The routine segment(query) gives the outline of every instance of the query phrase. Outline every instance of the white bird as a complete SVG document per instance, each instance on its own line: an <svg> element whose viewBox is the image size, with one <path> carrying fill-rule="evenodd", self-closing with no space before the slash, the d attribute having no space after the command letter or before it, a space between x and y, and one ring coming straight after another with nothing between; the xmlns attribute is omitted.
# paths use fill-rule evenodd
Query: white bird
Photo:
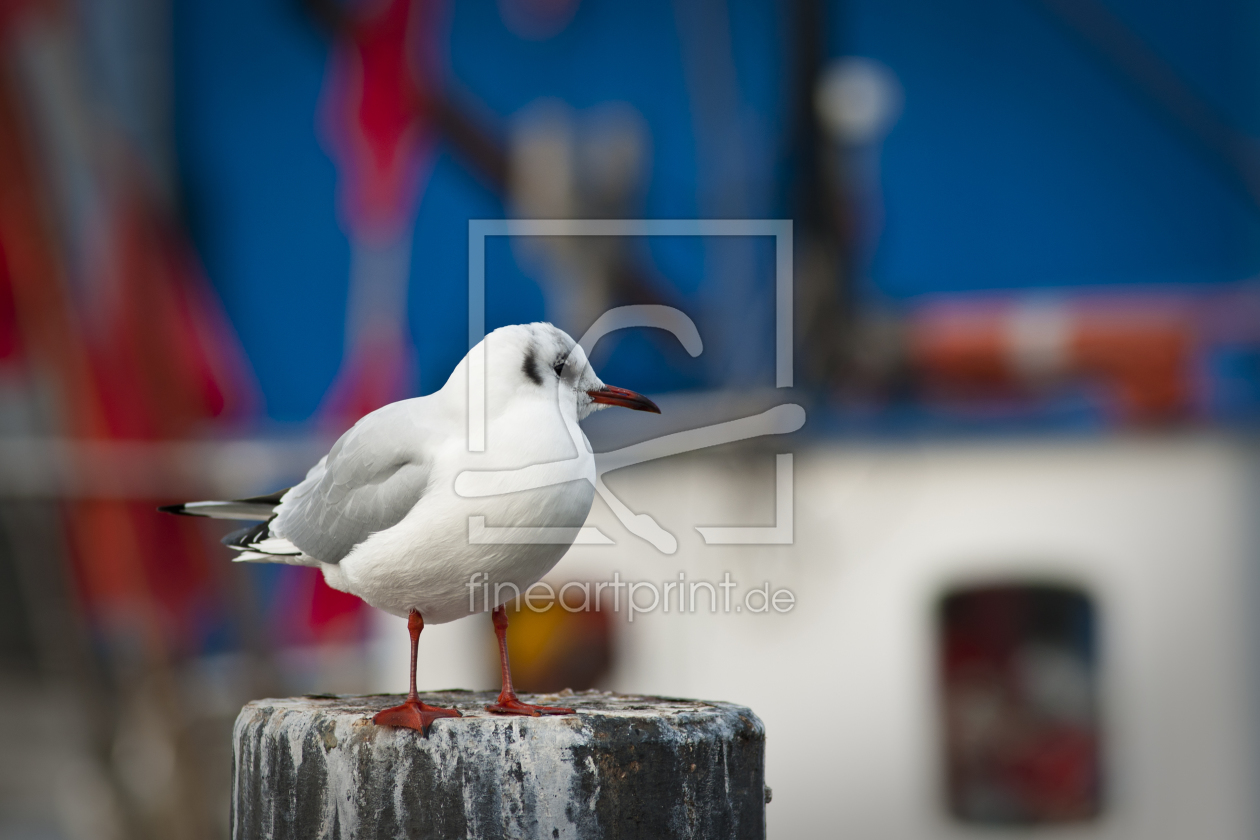
<svg viewBox="0 0 1260 840"><path fill-rule="evenodd" d="M507 614L503 604L543 577L567 551L591 509L595 456L576 422L608 404L659 413L657 406L641 394L606 385L593 373L581 347L565 333L547 322L499 328L483 339L485 366L485 451L471 452L468 439L470 350L440 390L428 396L396 402L368 414L347 431L297 486L269 495L233 501L192 502L160 508L167 513L260 521L258 525L230 534L223 542L239 552L237 561L290 563L320 568L327 583L391 614L407 617L411 638L410 691L405 704L377 713L375 723L427 731L434 718L460 716L458 711L420 703L416 690L417 646L423 625L442 623L491 609L502 661L502 691L489 712L528 715L573 713L572 709L524 704L513 691L506 645ZM463 472L511 471L534 465L570 461L569 481L471 498L456 492L456 478ZM474 544L469 537L469 520L478 515L491 527L562 528L560 541L523 544Z"/></svg>

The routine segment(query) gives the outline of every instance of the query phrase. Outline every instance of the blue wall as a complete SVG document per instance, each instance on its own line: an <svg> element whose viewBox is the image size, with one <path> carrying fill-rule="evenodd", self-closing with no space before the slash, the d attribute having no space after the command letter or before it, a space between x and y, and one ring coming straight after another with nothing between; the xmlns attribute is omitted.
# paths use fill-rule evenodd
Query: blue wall
<svg viewBox="0 0 1260 840"><path fill-rule="evenodd" d="M885 142L882 165L886 222L866 294L896 301L926 294L996 288L1052 288L1097 284L1211 284L1249 277L1260 263L1260 214L1230 176L1177 127L1032 0L860 0L831 8L832 53L869 56L892 67L905 91L904 112ZM176 123L189 218L197 245L259 376L271 419L300 421L314 412L340 361L349 254L334 213L335 170L316 137L316 106L327 44L290 0L184 0L175 7ZM545 42L522 41L503 27L494 0L450 4L449 74L503 119L541 96L555 96L581 109L609 99L629 102L644 115L652 131L652 170L644 213L651 217L693 217L699 213L698 187L709 170L699 156L674 3L657 0L632 4L585 0L567 29ZM466 348L466 219L503 216L502 203L445 154L437 162L416 222L410 316L419 351L419 392L438 388ZM1259 128L1256 14L1236 0L1184 3L1114 0L1108 5L1207 98L1247 129ZM729 17L741 106L738 124L749 156L750 214L780 217L791 213L776 185L785 155L787 21L778 3L733 2ZM638 339L623 342L601 370L643 391L713 384L714 367L659 364L660 347ZM504 249L489 255L487 326L544 318L542 294ZM721 291L722 277L706 275L706 253L697 241L652 242L646 258L691 304Z"/></svg>

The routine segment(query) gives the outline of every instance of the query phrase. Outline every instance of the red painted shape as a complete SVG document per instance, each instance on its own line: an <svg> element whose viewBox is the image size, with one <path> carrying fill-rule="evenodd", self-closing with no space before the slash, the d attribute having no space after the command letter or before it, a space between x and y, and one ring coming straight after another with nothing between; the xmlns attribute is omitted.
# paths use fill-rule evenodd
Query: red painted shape
<svg viewBox="0 0 1260 840"><path fill-rule="evenodd" d="M319 642L359 641L366 635L365 604L356 596L331 588L324 580L322 574L315 573L311 592L309 622L312 633Z"/></svg>
<svg viewBox="0 0 1260 840"><path fill-rule="evenodd" d="M19 355L20 347L16 307L2 241L0 241L0 360L13 360Z"/></svg>
<svg viewBox="0 0 1260 840"><path fill-rule="evenodd" d="M357 14L334 48L324 106L325 127L331 138L340 172L343 207L348 225L360 231L396 231L413 218L424 172L429 164L436 138L432 120L430 81L433 50L430 21L433 10L419 0L384 0Z"/></svg>

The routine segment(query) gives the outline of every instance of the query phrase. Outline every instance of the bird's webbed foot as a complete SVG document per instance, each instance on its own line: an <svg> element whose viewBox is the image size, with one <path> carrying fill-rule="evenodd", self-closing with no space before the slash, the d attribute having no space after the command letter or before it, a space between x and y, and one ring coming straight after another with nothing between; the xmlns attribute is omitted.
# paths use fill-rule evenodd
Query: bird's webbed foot
<svg viewBox="0 0 1260 840"><path fill-rule="evenodd" d="M494 714L528 716L557 715L576 714L575 710L570 708L539 705L524 703L513 693L500 693L497 704L486 706L486 710Z"/></svg>
<svg viewBox="0 0 1260 840"><path fill-rule="evenodd" d="M436 719L450 717L463 717L457 709L431 706L422 702L417 698L409 698L402 705L389 708L377 713L372 719L376 725L408 728L419 731L426 737L430 727Z"/></svg>

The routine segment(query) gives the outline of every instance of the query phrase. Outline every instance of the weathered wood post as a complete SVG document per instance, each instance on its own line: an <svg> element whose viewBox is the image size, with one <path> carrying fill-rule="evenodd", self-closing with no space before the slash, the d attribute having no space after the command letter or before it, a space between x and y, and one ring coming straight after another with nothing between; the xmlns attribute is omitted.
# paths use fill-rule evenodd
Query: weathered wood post
<svg viewBox="0 0 1260 840"><path fill-rule="evenodd" d="M492 716L482 709L496 694L455 691L422 695L425 703L458 707L465 717L435 721L427 739L414 731L372 725L371 715L400 701L394 696L296 698L254 701L243 708L234 728L233 840L313 840L325 838L540 838L607 838L694 839L763 838L765 833L764 725L748 708L730 704L588 692L537 696L528 702L567 705L578 710L575 716L529 718Z"/></svg>

